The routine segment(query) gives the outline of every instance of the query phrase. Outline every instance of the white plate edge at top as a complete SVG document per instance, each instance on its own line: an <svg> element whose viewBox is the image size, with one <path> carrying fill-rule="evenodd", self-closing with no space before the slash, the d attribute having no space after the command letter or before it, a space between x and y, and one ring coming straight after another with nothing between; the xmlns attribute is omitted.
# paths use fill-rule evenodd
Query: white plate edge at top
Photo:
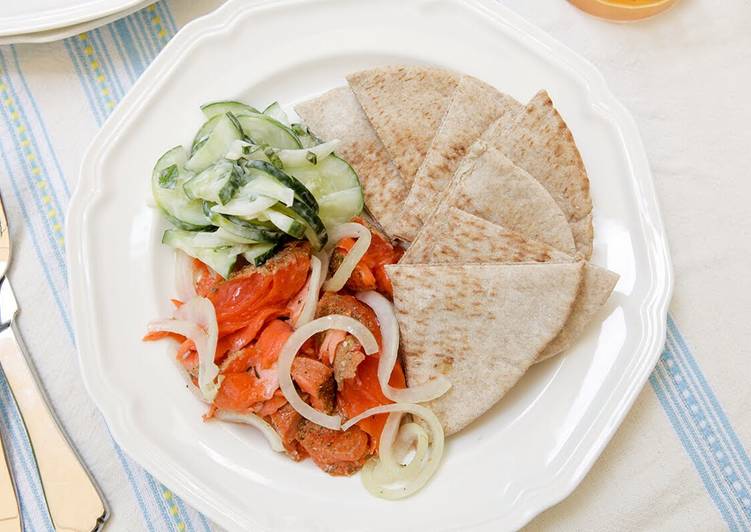
<svg viewBox="0 0 751 532"><path fill-rule="evenodd" d="M137 5L143 3L143 0L99 0L95 2L85 2L89 5L75 5L40 13L34 13L4 18L0 16L0 37L25 36L35 33L61 29L114 15L132 8ZM33 42L31 41L12 41L16 42Z"/></svg>
<svg viewBox="0 0 751 532"><path fill-rule="evenodd" d="M136 4L106 16L101 17L83 22L58 28L27 33L21 33L4 36L0 34L0 45L21 44L40 44L53 42L71 37L100 27L109 24L134 13L139 10L144 8L151 4L153 0L139 0Z"/></svg>
<svg viewBox="0 0 751 532"><path fill-rule="evenodd" d="M574 468L567 463L553 473L553 482L534 490L522 491L522 498L535 496L538 505L518 505L526 508L510 515L503 525L518 529L539 513L564 499L576 488L612 437L643 387L662 350L666 335L666 319L674 281L668 246L651 172L642 141L633 118L608 88L603 77L594 65L506 7L492 0L456 0L456 2L481 10L496 22L524 35L540 46L555 49L568 66L574 67L586 81L586 88L592 100L609 110L608 116L621 137L640 205L640 222L647 236L647 254L652 271L657 273L663 283L651 287L650 297L639 309L646 328L639 351L646 353L632 370L636 376L629 384L620 379L608 402L616 402L608 411L608 420L600 433L590 437L590 443L579 467ZM86 151L81 167L81 173L68 210L66 240L74 327L77 334L80 363L85 386L106 419L114 437L127 453L135 457L146 469L159 478L176 478L169 470L139 447L139 441L113 421L121 414L119 407L96 392L95 370L83 363L83 350L94 348L92 332L78 326L87 322L91 311L82 280L89 275L80 238L76 238L83 230L84 213L99 187L96 175L97 162L119 133L113 124L123 122L130 115L139 112L140 106L154 89L155 74L161 70L170 70L177 59L203 38L230 29L232 13L250 11L269 4L292 5L309 0L269 0L250 3L231 0L215 11L191 22L179 31L141 76L107 120ZM173 484L172 488L189 503L225 527L235 527L237 523L228 516L215 513L193 486ZM596 424L605 411L604 406L592 424ZM78 269L85 275L75 276L72 272Z"/></svg>

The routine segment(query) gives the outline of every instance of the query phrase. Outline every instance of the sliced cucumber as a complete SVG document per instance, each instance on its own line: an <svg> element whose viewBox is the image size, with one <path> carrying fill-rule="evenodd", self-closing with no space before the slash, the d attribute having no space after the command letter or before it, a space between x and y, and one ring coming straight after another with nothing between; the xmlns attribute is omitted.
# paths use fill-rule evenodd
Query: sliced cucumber
<svg viewBox="0 0 751 532"><path fill-rule="evenodd" d="M219 118L215 125L206 138L195 151L185 165L186 169L196 172L200 172L206 169L213 163L221 158L223 158L234 141L242 139L242 132L238 126L236 120L232 114L228 113Z"/></svg>
<svg viewBox="0 0 751 532"><path fill-rule="evenodd" d="M218 205L212 208L213 213L226 214L248 218L252 218L263 212L277 203L278 199L265 196L259 196L254 199L243 197L236 198L224 205ZM292 200L294 196L291 194Z"/></svg>
<svg viewBox="0 0 751 532"><path fill-rule="evenodd" d="M254 113L258 114L260 112L251 106L237 101L219 101L202 105L201 109L207 119L230 112L236 115Z"/></svg>
<svg viewBox="0 0 751 532"><path fill-rule="evenodd" d="M215 248L232 246L237 245L253 245L258 243L257 241L237 236L221 228L217 228L213 231L202 231L194 233L192 245L198 248Z"/></svg>
<svg viewBox="0 0 751 532"><path fill-rule="evenodd" d="M349 189L343 190L329 194L318 199L319 207L319 216L327 227L348 222L355 216L360 214L364 207L364 201L362 189L359 187L354 187Z"/></svg>
<svg viewBox="0 0 751 532"><path fill-rule="evenodd" d="M290 123L287 115L281 107L278 102L274 102L264 109L263 114L272 118L276 120L289 128Z"/></svg>
<svg viewBox="0 0 751 532"><path fill-rule="evenodd" d="M280 230L296 239L300 239L305 235L306 225L285 214L269 208L265 213L271 223Z"/></svg>
<svg viewBox="0 0 751 532"><path fill-rule="evenodd" d="M265 244L257 244L253 246L247 251L243 253L243 256L247 262L256 266L261 266L270 258L280 250L282 243L271 244L273 243L267 243Z"/></svg>
<svg viewBox="0 0 751 532"><path fill-rule="evenodd" d="M193 174L186 173L184 167L187 157L186 151L181 145L166 152L157 162L152 173L152 192L154 201L173 225L185 230L196 231L212 224L203 211L201 201L192 200L185 195L183 188L184 183L191 178ZM177 174L172 188L161 186L160 181L164 182L163 175L164 171L173 167L177 168Z"/></svg>
<svg viewBox="0 0 751 532"><path fill-rule="evenodd" d="M209 134L211 133L219 120L221 119L222 115L217 115L208 120L201 126L196 134L192 143L190 151L191 155L197 151L208 139Z"/></svg>
<svg viewBox="0 0 751 532"><path fill-rule="evenodd" d="M245 168L250 171L254 170L269 175L288 188L294 191L295 196L310 206L316 213L318 209L317 201L309 189L302 183L294 177L277 168L268 162L257 160L250 160L245 164Z"/></svg>
<svg viewBox="0 0 751 532"><path fill-rule="evenodd" d="M274 229L256 224L250 222L230 215L223 215L216 213L212 213L211 218L211 222L218 227L225 230L230 233L239 237L261 243L277 242L282 238L283 234Z"/></svg>
<svg viewBox="0 0 751 532"><path fill-rule="evenodd" d="M303 147L294 132L286 126L273 118L262 114L242 114L236 116L245 136L249 138L253 143L258 145L267 144L273 148L286 149L298 149Z"/></svg>
<svg viewBox="0 0 751 532"><path fill-rule="evenodd" d="M317 198L326 196L335 192L352 188L361 187L357 174L347 162L340 158L335 153L320 161L317 165L299 166L286 170L305 185Z"/></svg>
<svg viewBox="0 0 751 532"><path fill-rule="evenodd" d="M235 167L232 162L225 160L220 160L209 167L185 183L184 190L187 196L192 199L201 199L224 205L230 201L234 195L238 187L238 181L235 176Z"/></svg>
<svg viewBox="0 0 751 532"><path fill-rule="evenodd" d="M328 240L327 230L323 222L316 212L305 203L296 198L295 201L291 207L287 207L280 205L275 206L275 210L280 212L303 223L307 226L304 235L315 249L318 250L325 246Z"/></svg>
<svg viewBox="0 0 751 532"><path fill-rule="evenodd" d="M200 245L196 245L196 241L212 233L193 232L175 229L165 231L162 239L162 243L181 250L191 256L198 259L211 268L223 277L227 278L237 259L238 255L248 250L248 246L236 245L213 247L205 247Z"/></svg>

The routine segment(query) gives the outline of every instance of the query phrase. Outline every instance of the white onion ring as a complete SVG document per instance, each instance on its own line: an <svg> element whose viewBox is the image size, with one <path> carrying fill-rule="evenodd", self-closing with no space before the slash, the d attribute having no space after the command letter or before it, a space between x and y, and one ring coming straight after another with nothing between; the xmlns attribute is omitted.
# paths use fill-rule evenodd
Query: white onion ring
<svg viewBox="0 0 751 532"><path fill-rule="evenodd" d="M396 437L396 429L392 438L392 446L384 441L385 427L380 440L379 457L370 472L374 485L390 484L396 482L410 482L414 480L425 466L429 451L429 436L425 429L417 423L411 422L400 427L396 425L398 432L398 439L401 447L398 451L393 441ZM413 444L415 448L415 453L411 461L405 465L401 465ZM389 453L391 459L396 459L390 464L388 459L383 455ZM371 479L363 479L365 483Z"/></svg>
<svg viewBox="0 0 751 532"><path fill-rule="evenodd" d="M268 442L273 451L280 452L284 452L284 447L281 438L271 425L260 417L252 413L240 413L221 409L217 409L213 416L223 421L250 425L259 429Z"/></svg>
<svg viewBox="0 0 751 532"><path fill-rule="evenodd" d="M170 332L182 335L193 341L198 352L199 364L199 389L206 400L210 402L215 398L218 391L219 385L216 380L219 374L219 368L214 362L218 336L218 328L215 310L213 305L208 299L201 297L195 297L177 308L172 319L152 321L148 326L149 332Z"/></svg>
<svg viewBox="0 0 751 532"><path fill-rule="evenodd" d="M175 249L175 263L176 285L177 296L182 303L190 300L196 296L194 280L193 258L188 255L179 249Z"/></svg>
<svg viewBox="0 0 751 532"><path fill-rule="evenodd" d="M421 461L417 463L422 466L417 474L411 473L410 476L415 475L410 479L395 478L397 482L405 482L401 487L389 487L376 481L374 470L378 465L378 461L374 460L369 461L363 471L363 479L366 489L378 497L393 500L404 498L414 493L423 487L433 475L439 466L444 447L444 435L442 427L438 419L431 410L421 405L401 403L388 404L369 409L359 415L352 418L342 425L342 430L346 430L360 421L373 415L396 412L410 413L423 419L428 425L432 447L428 457L423 460L420 456L414 457Z"/></svg>
<svg viewBox="0 0 751 532"><path fill-rule="evenodd" d="M367 251L370 245L372 236L369 230L361 224L353 223L347 223L337 226L329 232L330 244L331 248L335 247L336 243L347 237L357 238L356 242L346 255L339 267L332 277L324 285L325 290L331 292L337 292L343 288L357 265Z"/></svg>
<svg viewBox="0 0 751 532"><path fill-rule="evenodd" d="M291 370L293 361L298 351L309 338L318 333L331 329L343 330L354 336L361 344L366 354L372 354L378 351L378 344L375 338L368 328L360 322L347 316L334 314L316 319L307 323L294 331L287 340L278 358L278 376L281 390L284 396L293 408L303 417L321 426L336 430L341 429L341 418L337 415L333 416L324 414L304 402L298 394L292 381Z"/></svg>
<svg viewBox="0 0 751 532"><path fill-rule="evenodd" d="M356 293L357 298L369 306L375 313L378 320L381 332L383 349L378 363L378 378L383 394L388 398L397 403L417 403L426 402L438 398L449 390L451 383L445 376L441 375L434 379L420 385L403 389L392 387L389 383L390 378L397 360L399 345L399 327L392 303L380 294L373 291Z"/></svg>
<svg viewBox="0 0 751 532"><path fill-rule="evenodd" d="M298 328L312 320L315 314L318 302L321 283L322 269L322 265L320 259L314 255L310 257L311 270L308 282L308 290L303 304L303 308L294 324L294 328Z"/></svg>

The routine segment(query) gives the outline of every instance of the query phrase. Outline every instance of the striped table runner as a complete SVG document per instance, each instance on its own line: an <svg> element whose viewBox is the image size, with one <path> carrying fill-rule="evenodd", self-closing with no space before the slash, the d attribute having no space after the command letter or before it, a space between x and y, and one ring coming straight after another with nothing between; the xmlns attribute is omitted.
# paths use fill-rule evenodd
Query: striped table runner
<svg viewBox="0 0 751 532"><path fill-rule="evenodd" d="M117 446L83 388L78 374L68 298L64 244L64 216L85 147L124 94L180 26L220 4L220 0L176 1L153 4L119 21L60 42L43 45L0 46L0 188L6 201L15 248L11 275L21 306L20 326L59 415L104 490L112 508L111 530L145 530L208 531L215 527L127 457ZM751 529L751 464L739 436L672 317L665 351L629 418L588 478L570 499L532 522L530 529L582 530L582 523L590 523L592 529ZM52 530L28 442L4 381L0 375L0 429L5 435L22 502L22 515L28 531ZM601 24L584 18L562 1L547 13L571 24ZM648 447L630 434L651 434ZM531 3L519 9L531 17L538 9ZM672 518L646 519L665 514Z"/></svg>

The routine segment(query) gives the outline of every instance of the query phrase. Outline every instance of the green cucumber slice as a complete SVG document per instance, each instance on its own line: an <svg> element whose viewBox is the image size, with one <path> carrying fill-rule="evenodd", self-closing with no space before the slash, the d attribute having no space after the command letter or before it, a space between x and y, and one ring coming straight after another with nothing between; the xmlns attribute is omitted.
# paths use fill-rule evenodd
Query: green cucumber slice
<svg viewBox="0 0 751 532"><path fill-rule="evenodd" d="M237 118L245 136L249 138L255 144L261 145L266 144L274 148L285 149L298 149L303 147L294 132L286 126L273 118L262 114L239 114Z"/></svg>
<svg viewBox="0 0 751 532"><path fill-rule="evenodd" d="M348 222L355 216L359 215L362 211L364 207L364 201L362 189L358 187L354 187L329 194L318 199L319 207L319 216L327 227Z"/></svg>
<svg viewBox="0 0 751 532"><path fill-rule="evenodd" d="M296 239L300 239L305 235L306 225L285 214L273 209L268 209L265 213L271 223L283 232Z"/></svg>
<svg viewBox="0 0 751 532"><path fill-rule="evenodd" d="M254 113L258 114L260 112L251 106L237 101L218 101L201 105L201 109L208 120L218 115L223 115L230 112L236 115Z"/></svg>
<svg viewBox="0 0 751 532"><path fill-rule="evenodd" d="M278 102L274 102L264 109L263 114L272 118L284 125L288 127L290 125L288 117Z"/></svg>
<svg viewBox="0 0 751 532"><path fill-rule="evenodd" d="M281 249L282 243L266 243L264 244L257 244L253 246L247 251L243 253L243 256L247 262L256 266L261 266Z"/></svg>
<svg viewBox="0 0 751 532"><path fill-rule="evenodd" d="M229 215L223 215L212 212L210 219L214 225L238 237L255 241L261 243L277 242L282 238L283 234L277 230L266 227L259 224L255 224L237 217Z"/></svg>
<svg viewBox="0 0 751 532"><path fill-rule="evenodd" d="M216 161L224 157L227 152L234 141L242 139L242 132L238 126L235 118L232 114L228 113L220 117L206 138L195 151L185 165L186 169L196 172L201 172L207 168Z"/></svg>
<svg viewBox="0 0 751 532"><path fill-rule="evenodd" d="M307 226L304 235L316 250L321 250L328 240L328 236L326 228L323 222L316 212L312 209L306 203L296 198L293 204L290 208L279 204L274 209L280 212L303 223Z"/></svg>
<svg viewBox="0 0 751 532"><path fill-rule="evenodd" d="M272 177L286 187L292 189L296 197L309 205L316 213L318 209L317 201L309 189L302 183L294 177L277 168L268 162L257 160L251 160L245 163L245 168L250 171L254 170L258 172L264 173Z"/></svg>
<svg viewBox="0 0 751 532"><path fill-rule="evenodd" d="M235 176L235 167L232 162L225 160L220 160L189 180L184 185L184 190L187 196L192 199L201 199L224 205L230 201L234 195L238 187L238 181Z"/></svg>
<svg viewBox="0 0 751 532"><path fill-rule="evenodd" d="M191 147L190 154L194 154L208 139L209 134L211 133L219 120L221 119L222 115L217 115L208 120L200 127L198 131L194 137Z"/></svg>
<svg viewBox="0 0 751 532"><path fill-rule="evenodd" d="M156 163L152 173L152 194L155 202L170 222L177 227L191 231L199 230L212 224L203 211L201 201L192 200L186 196L182 185L193 176L185 171L184 167L187 157L187 153L181 145L167 151ZM165 170L171 174L178 173L169 178L170 183L165 182Z"/></svg>
<svg viewBox="0 0 751 532"><path fill-rule="evenodd" d="M162 243L180 250L193 257L198 259L211 268L223 277L227 278L237 259L238 255L248 250L248 246L236 245L216 247L204 247L196 245L196 240L201 238L207 233L186 231L178 229L173 229L165 231L162 239Z"/></svg>

